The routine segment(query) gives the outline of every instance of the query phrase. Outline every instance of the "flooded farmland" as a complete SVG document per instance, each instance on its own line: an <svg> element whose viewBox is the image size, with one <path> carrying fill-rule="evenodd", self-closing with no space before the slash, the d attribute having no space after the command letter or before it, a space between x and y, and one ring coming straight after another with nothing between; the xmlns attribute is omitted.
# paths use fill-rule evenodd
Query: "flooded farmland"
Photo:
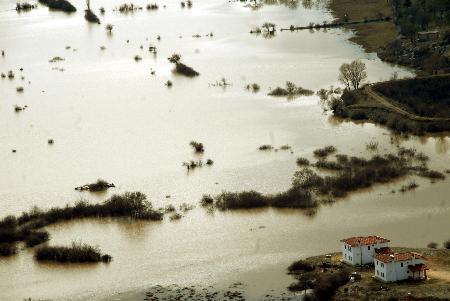
<svg viewBox="0 0 450 301"><path fill-rule="evenodd" d="M248 34L253 27L269 22L285 27L333 20L323 3L305 7L300 1L298 6L267 5L253 11L240 2L196 0L191 8L181 8L177 1L158 1L159 10L146 10L147 1L134 1L145 9L124 14L113 10L123 2L114 0L92 1L91 8L97 13L100 6L106 9L101 25L87 23L83 17L84 0L71 1L79 10L73 14L51 11L43 5L28 12L16 13L14 0L0 2L0 50L5 50L5 56L0 58L0 72L15 71L14 80L0 78L0 219L9 214L17 215L35 206L42 208L72 204L81 199L99 203L114 193L141 190L156 207L186 203L197 206L177 221L148 222L117 218L76 220L46 227L51 235L50 245L67 244L77 240L95 245L114 257L110 264L68 266L35 262L32 249L21 249L16 256L0 258L0 300L32 298L59 300L116 300L141 297L146 288L157 285L211 285L226 287L236 282L244 283L249 297L256 299L273 291L282 293L292 281L285 269L296 258L338 250L340 238L352 235L378 234L388 237L400 246L423 247L431 241L442 242L450 237L442 229L450 229L450 187L448 179L432 184L429 180L415 179L419 186L415 191L393 194L407 179L358 192L329 206L322 206L313 217L300 210L263 209L227 212L208 212L197 205L203 193L214 195L224 191L255 190L269 194L285 190L290 186L298 157L312 158L312 150L332 144L342 153L363 156L367 154L366 143L377 140L379 152L395 150L396 144L415 148L430 157L430 166L440 171L450 168L450 140L446 137L400 137L381 127L337 120L324 112L316 95L299 97L292 100L267 96L268 91L289 81L315 91L337 85L338 69L341 64L359 58L366 63L370 82L389 79L395 71L401 76L412 75L411 71L384 63L348 40L352 33L337 29L292 32L283 31L270 38ZM201 74L191 78L174 74L167 58L173 53L181 53L183 61ZM99 178L113 182L116 187L100 193L78 192L74 188ZM186 172L183 161L213 159L215 164ZM293 151L262 152L257 148L264 143L278 147L289 144ZM191 140L201 141L205 147L204 154L194 154L189 144ZM255 94L244 88L250 83L258 83L261 89ZM214 84L223 78L231 84L224 87ZM115 25L110 35L105 29L107 23ZM150 45L157 48L157 54L148 52ZM15 105L27 108L15 113ZM49 62L54 56L64 59ZM170 79L172 87L164 85Z"/></svg>

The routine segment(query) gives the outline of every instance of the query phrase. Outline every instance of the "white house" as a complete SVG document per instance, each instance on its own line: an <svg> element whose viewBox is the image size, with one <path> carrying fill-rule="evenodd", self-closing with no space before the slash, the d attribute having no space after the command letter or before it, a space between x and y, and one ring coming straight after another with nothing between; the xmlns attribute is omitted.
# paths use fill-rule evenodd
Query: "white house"
<svg viewBox="0 0 450 301"><path fill-rule="evenodd" d="M352 237L345 239L341 240L342 246L343 261L352 265L356 265L373 264L374 260L375 250L387 250L388 246L389 240L379 236L367 236L365 237Z"/></svg>
<svg viewBox="0 0 450 301"><path fill-rule="evenodd" d="M405 253L380 254L376 255L374 260L375 268L375 277L385 282L391 282L409 279L426 279L427 277L426 272L428 269L424 262L423 258L420 254L412 252Z"/></svg>

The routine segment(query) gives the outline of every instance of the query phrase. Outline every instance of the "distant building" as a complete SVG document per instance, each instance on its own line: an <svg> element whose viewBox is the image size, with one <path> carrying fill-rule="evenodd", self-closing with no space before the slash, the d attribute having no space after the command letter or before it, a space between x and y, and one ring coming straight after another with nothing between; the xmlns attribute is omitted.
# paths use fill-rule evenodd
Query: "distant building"
<svg viewBox="0 0 450 301"><path fill-rule="evenodd" d="M410 279L427 279L426 271L429 270L425 264L424 259L420 254L412 252L407 252L405 253L377 254L374 259L375 269L375 277L385 282L392 282Z"/></svg>
<svg viewBox="0 0 450 301"><path fill-rule="evenodd" d="M388 246L389 240L385 238L378 236L368 236L364 237L353 237L341 240L342 246L343 261L352 265L356 265L373 264L374 260L375 250L382 250L389 249Z"/></svg>
<svg viewBox="0 0 450 301"><path fill-rule="evenodd" d="M433 41L437 41L439 38L439 31L422 31L417 33L417 37L418 41L422 42Z"/></svg>

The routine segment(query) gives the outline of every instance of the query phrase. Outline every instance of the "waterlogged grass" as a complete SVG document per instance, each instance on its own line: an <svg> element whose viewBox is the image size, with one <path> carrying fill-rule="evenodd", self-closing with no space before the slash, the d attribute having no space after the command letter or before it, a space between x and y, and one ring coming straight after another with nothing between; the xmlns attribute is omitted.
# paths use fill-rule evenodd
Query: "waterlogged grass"
<svg viewBox="0 0 450 301"><path fill-rule="evenodd" d="M112 258L109 254L101 254L99 248L90 246L91 245L76 243L72 243L71 247L59 246L47 246L39 247L35 252L34 256L36 260L41 261L50 261L62 263L87 263L106 262L110 262Z"/></svg>
<svg viewBox="0 0 450 301"><path fill-rule="evenodd" d="M337 154L330 158L337 150L332 145L327 147L314 151L315 156L319 158L317 162L310 164L307 159L300 158L296 161L300 168L293 176L291 188L286 191L275 194L263 194L257 191L223 192L212 199L210 196L204 196L201 201L201 205L216 208L220 210L247 209L264 207L314 209L323 204L329 204L340 198L346 197L351 192L381 184L390 182L410 176L416 176L428 178L433 181L446 178L443 173L428 169L427 164L428 158L421 153L417 153L414 149L398 148L397 153L389 153L382 155L375 155L368 159L363 157L350 156L343 154ZM315 170L321 170L320 174Z"/></svg>
<svg viewBox="0 0 450 301"><path fill-rule="evenodd" d="M283 97L287 96L288 97L305 96L309 96L314 94L314 92L310 90L297 86L293 83L288 81L285 88L279 87L278 87L274 89L267 94L270 96Z"/></svg>
<svg viewBox="0 0 450 301"><path fill-rule="evenodd" d="M153 209L152 205L146 198L145 194L138 192L127 192L119 195L114 195L104 202L100 204L90 204L85 201L79 201L73 206L55 207L45 211L35 207L31 211L22 213L19 217L11 216L6 217L0 221L0 243L13 243L19 241L24 241L27 247L32 247L48 240L50 235L45 231L36 231L40 228L63 221L78 219L88 217L127 217L144 220L159 221L163 219L163 212Z"/></svg>

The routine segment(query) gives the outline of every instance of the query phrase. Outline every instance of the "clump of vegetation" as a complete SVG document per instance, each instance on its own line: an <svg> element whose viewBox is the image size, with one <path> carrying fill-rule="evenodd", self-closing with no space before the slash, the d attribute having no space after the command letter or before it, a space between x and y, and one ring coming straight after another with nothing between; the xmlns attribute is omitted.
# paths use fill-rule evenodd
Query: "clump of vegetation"
<svg viewBox="0 0 450 301"><path fill-rule="evenodd" d="M253 84L248 84L246 87L246 89L253 92L253 93L257 93L260 89L260 88L259 84L255 83L251 83Z"/></svg>
<svg viewBox="0 0 450 301"><path fill-rule="evenodd" d="M6 257L7 256L11 256L16 254L17 252L17 247L15 243L1 243L0 241L0 257L2 256Z"/></svg>
<svg viewBox="0 0 450 301"><path fill-rule="evenodd" d="M296 164L299 166L308 166L310 163L308 159L300 157L300 159L299 157L296 161Z"/></svg>
<svg viewBox="0 0 450 301"><path fill-rule="evenodd" d="M427 246L427 248L436 249L438 245L436 242L430 242Z"/></svg>
<svg viewBox="0 0 450 301"><path fill-rule="evenodd" d="M174 86L173 85L172 81L168 80L165 84L166 86L170 88L170 87Z"/></svg>
<svg viewBox="0 0 450 301"><path fill-rule="evenodd" d="M107 24L105 28L107 32L111 34L114 26L111 24Z"/></svg>
<svg viewBox="0 0 450 301"><path fill-rule="evenodd" d="M202 207L206 207L211 206L214 204L214 200L212 196L210 195L204 194L201 199L200 204Z"/></svg>
<svg viewBox="0 0 450 301"><path fill-rule="evenodd" d="M156 10L160 7L155 3L153 4L147 4L146 9L149 10Z"/></svg>
<svg viewBox="0 0 450 301"><path fill-rule="evenodd" d="M222 87L224 88L228 86L229 86L233 85L229 82L228 81L224 76L223 78L222 78L214 83L210 84L210 86L218 87Z"/></svg>
<svg viewBox="0 0 450 301"><path fill-rule="evenodd" d="M271 150L274 148L272 145L265 144L260 146L259 145L258 150L262 151L266 151Z"/></svg>
<svg viewBox="0 0 450 301"><path fill-rule="evenodd" d="M121 5L116 9L116 10L120 12L121 13L127 13L134 12L138 10L142 10L142 7L140 7L132 3L129 4L125 3Z"/></svg>
<svg viewBox="0 0 450 301"><path fill-rule="evenodd" d="M450 249L450 240L448 240L443 243L443 247L447 249Z"/></svg>
<svg viewBox="0 0 450 301"><path fill-rule="evenodd" d="M287 83L286 81L286 88L284 88L278 87L271 91L270 91L268 95L273 96L287 96L291 97L300 96L309 96L314 94L314 92L310 90L302 88L303 87L298 87L293 83L288 81Z"/></svg>
<svg viewBox="0 0 450 301"><path fill-rule="evenodd" d="M254 191L230 192L223 192L215 198L214 206L221 210L232 209L245 209L263 207L316 209L320 204L330 204L337 198L345 197L351 192L361 189L371 187L378 183L387 183L411 175L426 177L436 173L428 169L425 162L418 160L416 151L410 149L400 148L397 154L391 153L383 155L375 155L369 159L338 154L335 161L328 159L329 155L337 151L334 147L325 147L316 153L320 159L313 166L327 173L321 176L310 167L303 165L293 176L291 188L281 193L265 195Z"/></svg>
<svg viewBox="0 0 450 301"><path fill-rule="evenodd" d="M51 63L53 63L62 61L66 60L64 58L57 56L54 57L48 61Z"/></svg>
<svg viewBox="0 0 450 301"><path fill-rule="evenodd" d="M134 58L135 61L138 62L142 60L142 57L138 55L135 55Z"/></svg>
<svg viewBox="0 0 450 301"><path fill-rule="evenodd" d="M37 5L35 4L31 4L27 2L23 2L25 3L16 3L16 11L20 12L23 11L28 11L37 8Z"/></svg>
<svg viewBox="0 0 450 301"><path fill-rule="evenodd" d="M109 254L104 254L102 255L99 249L86 244L76 243L72 243L72 247L54 246L44 246L37 249L34 256L36 260L41 261L50 261L62 263L87 263L106 262L110 262L112 258Z"/></svg>
<svg viewBox="0 0 450 301"><path fill-rule="evenodd" d="M280 146L280 150L290 150L293 148L291 146L286 144L287 145L284 145Z"/></svg>
<svg viewBox="0 0 450 301"><path fill-rule="evenodd" d="M18 86L20 87L16 87L16 91L19 93L23 93L24 89L22 86Z"/></svg>
<svg viewBox="0 0 450 301"><path fill-rule="evenodd" d="M88 22L100 24L100 20L95 13L91 10L90 5L90 0L86 0L87 8L85 11L85 18Z"/></svg>
<svg viewBox="0 0 450 301"><path fill-rule="evenodd" d="M76 187L75 190L82 191L87 190L93 192L103 191L108 189L109 188L115 187L116 186L112 183L109 183L106 181L102 179L98 179L95 183L89 184L84 185Z"/></svg>
<svg viewBox="0 0 450 301"><path fill-rule="evenodd" d="M330 155L336 152L337 150L334 146L330 145L323 148L317 149L313 151L314 156L320 158L325 158Z"/></svg>
<svg viewBox="0 0 450 301"><path fill-rule="evenodd" d="M182 218L182 215L180 213L176 212L175 212L169 216L170 221L178 220Z"/></svg>
<svg viewBox="0 0 450 301"><path fill-rule="evenodd" d="M203 143L195 141L191 141L189 144L194 150L197 153L203 153L204 151L204 147Z"/></svg>
<svg viewBox="0 0 450 301"><path fill-rule="evenodd" d="M188 171L192 169L195 169L199 167L202 167L204 164L202 160L194 161L195 160L191 160L189 161L183 162L182 165L186 167Z"/></svg>
<svg viewBox="0 0 450 301"><path fill-rule="evenodd" d="M48 141L48 144L54 144L54 139L48 139L47 143Z"/></svg>
<svg viewBox="0 0 450 301"><path fill-rule="evenodd" d="M39 3L43 4L49 7L50 9L63 11L69 13L76 12L76 9L69 1L65 0L39 0Z"/></svg>
<svg viewBox="0 0 450 301"><path fill-rule="evenodd" d="M378 144L379 146L378 142L374 141L373 141L366 143L366 149L372 151L376 151L378 148Z"/></svg>
<svg viewBox="0 0 450 301"><path fill-rule="evenodd" d="M207 159L205 164L210 166L214 164L214 161L213 160L208 158L209 159Z"/></svg>
<svg viewBox="0 0 450 301"><path fill-rule="evenodd" d="M24 240L26 247L33 247L49 240L49 233L44 231L30 231L30 233L26 236Z"/></svg>
<svg viewBox="0 0 450 301"><path fill-rule="evenodd" d="M104 7L100 7L99 10L101 15L104 15L105 13L106 12Z"/></svg>
<svg viewBox="0 0 450 301"><path fill-rule="evenodd" d="M14 79L15 77L15 75L13 71L11 70L9 70L7 74L8 79Z"/></svg>
<svg viewBox="0 0 450 301"><path fill-rule="evenodd" d="M304 271L309 272L314 270L315 268L315 266L309 262L304 260L298 260L294 262L288 267L288 271L291 273L295 273L300 271Z"/></svg>
<svg viewBox="0 0 450 301"><path fill-rule="evenodd" d="M22 107L21 107L17 105L14 106L14 111L17 113L22 111L26 108Z"/></svg>
<svg viewBox="0 0 450 301"><path fill-rule="evenodd" d="M405 192L416 189L416 188L420 186L414 181L411 181L407 184L402 186L399 191L404 193Z"/></svg>
<svg viewBox="0 0 450 301"><path fill-rule="evenodd" d="M172 54L172 56L168 58L169 62L175 64L175 69L173 70L177 73L182 74L189 77L194 77L199 75L199 72L198 72L191 67L190 67L186 65L181 62L181 55L174 53L176 54Z"/></svg>

